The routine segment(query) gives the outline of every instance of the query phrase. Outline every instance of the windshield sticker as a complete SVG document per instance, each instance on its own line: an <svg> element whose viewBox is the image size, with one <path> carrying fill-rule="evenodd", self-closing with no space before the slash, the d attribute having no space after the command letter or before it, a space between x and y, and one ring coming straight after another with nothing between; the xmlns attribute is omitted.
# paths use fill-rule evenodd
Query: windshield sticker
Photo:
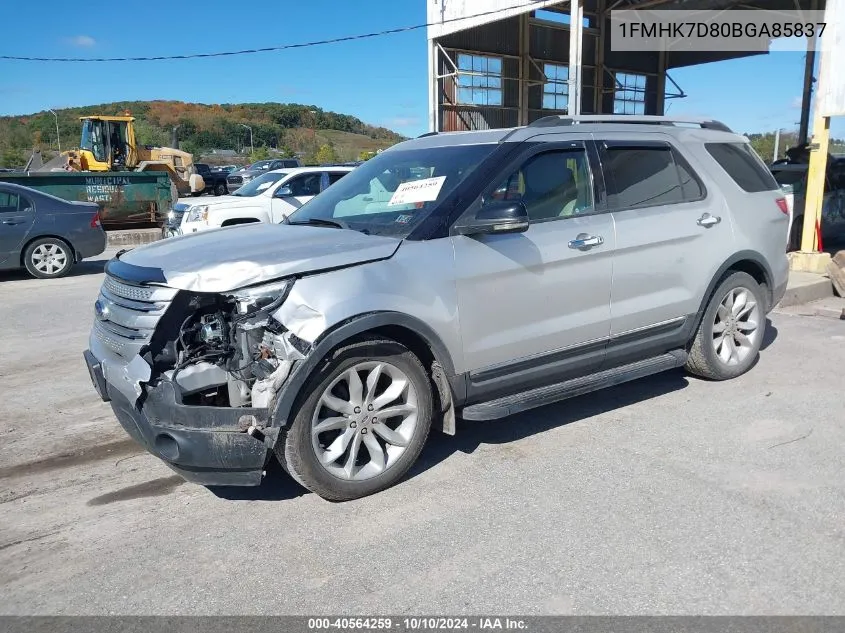
<svg viewBox="0 0 845 633"><path fill-rule="evenodd" d="M405 224L409 223L413 218L413 216L409 215L399 215L395 220L396 223Z"/></svg>
<svg viewBox="0 0 845 633"><path fill-rule="evenodd" d="M436 177L406 182L399 185L388 203L388 206L393 206L423 202L428 202L436 200L447 176Z"/></svg>
<svg viewBox="0 0 845 633"><path fill-rule="evenodd" d="M272 182L264 182L266 183L262 183L257 187L257 191L261 191L265 190L274 184L276 183Z"/></svg>

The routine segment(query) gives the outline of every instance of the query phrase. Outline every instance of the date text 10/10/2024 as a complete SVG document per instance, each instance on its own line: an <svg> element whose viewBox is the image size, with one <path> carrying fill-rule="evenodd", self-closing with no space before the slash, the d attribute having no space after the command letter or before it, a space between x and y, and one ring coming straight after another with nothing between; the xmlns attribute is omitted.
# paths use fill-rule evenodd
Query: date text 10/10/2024
<svg viewBox="0 0 845 633"><path fill-rule="evenodd" d="M441 617L407 617L396 619L384 617L326 617L322 618L308 618L308 630L358 630L367 631L390 630L473 630L526 630L527 626L524 620L516 618L484 617L471 618L459 617L455 618Z"/></svg>

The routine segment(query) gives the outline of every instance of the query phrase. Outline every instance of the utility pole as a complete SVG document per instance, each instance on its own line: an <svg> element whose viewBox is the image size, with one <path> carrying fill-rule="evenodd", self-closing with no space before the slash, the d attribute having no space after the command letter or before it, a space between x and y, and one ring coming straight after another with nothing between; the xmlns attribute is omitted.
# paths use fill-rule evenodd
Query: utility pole
<svg viewBox="0 0 845 633"><path fill-rule="evenodd" d="M250 142L251 154L254 154L253 133L252 128L249 126L244 124L240 124L240 126L247 128L249 130L250 138Z"/></svg>
<svg viewBox="0 0 845 633"><path fill-rule="evenodd" d="M845 36L842 21L845 16L845 0L828 0L825 9L824 20L830 27L826 45L822 45L819 55L819 70L814 111L813 132L808 170L801 244L800 252L793 254L790 263L792 269L818 273L825 273L830 256L820 252L819 235L830 138L830 118L834 115L845 114L845 98L841 76L833 72L841 60L843 49L838 43Z"/></svg>
<svg viewBox="0 0 845 633"><path fill-rule="evenodd" d="M54 115L55 119L56 128L57 136L57 140L58 152L61 153L61 148L59 131L58 116L57 114L54 110L50 109L48 110Z"/></svg>
<svg viewBox="0 0 845 633"><path fill-rule="evenodd" d="M778 158L781 127L776 130L775 136L773 156L772 162L774 163Z"/></svg>

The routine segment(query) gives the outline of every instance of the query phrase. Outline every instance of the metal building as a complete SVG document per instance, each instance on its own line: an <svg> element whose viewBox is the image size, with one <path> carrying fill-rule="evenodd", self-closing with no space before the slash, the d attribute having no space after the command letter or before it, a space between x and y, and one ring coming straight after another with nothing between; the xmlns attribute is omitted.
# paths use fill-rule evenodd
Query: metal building
<svg viewBox="0 0 845 633"><path fill-rule="evenodd" d="M767 54L767 49L756 52L622 52L610 50L610 10L623 8L678 9L725 9L733 7L789 10L802 9L823 9L823 0L622 0L536 0L427 0L429 73L429 130L438 131L496 128L524 125L549 114L664 114L666 100L684 96L683 90L671 78L671 69L756 54ZM813 55L808 53L800 134L806 140L812 81Z"/></svg>

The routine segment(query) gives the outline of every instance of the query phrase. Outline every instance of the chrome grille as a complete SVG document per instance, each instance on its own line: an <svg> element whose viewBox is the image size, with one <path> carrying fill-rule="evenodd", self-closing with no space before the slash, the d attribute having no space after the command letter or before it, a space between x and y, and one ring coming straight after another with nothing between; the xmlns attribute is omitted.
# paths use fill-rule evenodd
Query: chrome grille
<svg viewBox="0 0 845 633"><path fill-rule="evenodd" d="M127 284L107 275L95 305L96 316L94 332L97 339L116 353L128 359L134 357L144 345L148 343L158 322L169 306L177 290L163 287Z"/></svg>
<svg viewBox="0 0 845 633"><path fill-rule="evenodd" d="M242 184L244 179L240 176L231 176L227 178L227 183L236 184Z"/></svg>

